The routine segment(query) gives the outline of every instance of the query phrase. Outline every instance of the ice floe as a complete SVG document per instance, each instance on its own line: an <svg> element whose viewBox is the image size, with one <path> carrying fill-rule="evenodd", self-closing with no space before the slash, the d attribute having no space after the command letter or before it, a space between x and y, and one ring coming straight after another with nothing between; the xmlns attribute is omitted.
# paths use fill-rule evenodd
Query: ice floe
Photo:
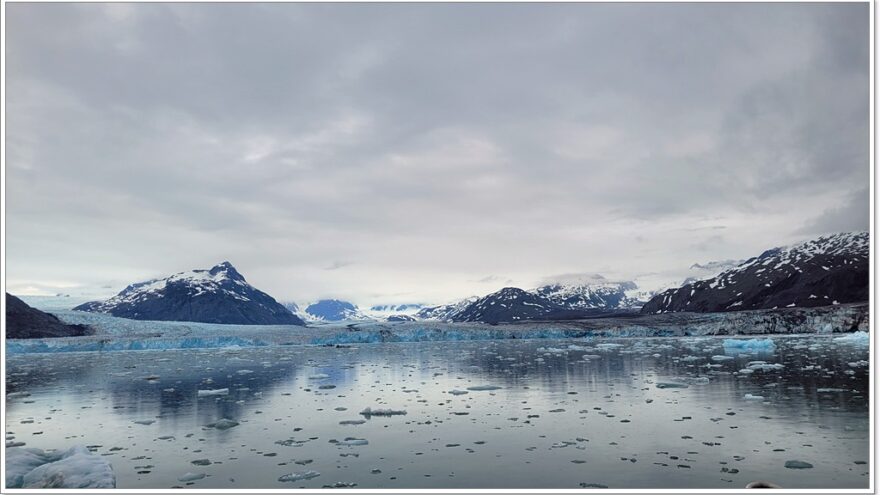
<svg viewBox="0 0 880 495"><path fill-rule="evenodd" d="M91 453L85 446L77 445L65 451L44 451L40 449L19 447L5 449L7 488L116 488L116 479L111 464L103 457Z"/></svg>

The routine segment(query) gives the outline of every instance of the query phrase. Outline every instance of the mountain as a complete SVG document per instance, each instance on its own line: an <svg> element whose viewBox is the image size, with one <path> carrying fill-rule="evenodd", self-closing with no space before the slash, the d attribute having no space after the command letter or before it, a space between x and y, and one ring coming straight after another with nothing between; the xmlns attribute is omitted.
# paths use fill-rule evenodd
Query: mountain
<svg viewBox="0 0 880 495"><path fill-rule="evenodd" d="M534 293L563 308L575 310L586 309L627 309L638 308L645 302L631 297L638 291L638 287L633 281L611 281L598 274L562 276L534 290Z"/></svg>
<svg viewBox="0 0 880 495"><path fill-rule="evenodd" d="M115 296L106 301L89 302L73 308L73 310L105 313L119 317L140 320L181 321L227 324L254 325L305 325L302 320L267 294L251 286L239 272L228 262L223 262L207 270L194 270L175 274L163 279L156 279L132 284Z"/></svg>
<svg viewBox="0 0 880 495"><path fill-rule="evenodd" d="M91 333L90 329L84 325L72 325L63 323L54 315L40 311L31 307L18 298L6 292L6 337L10 339L45 338L77 336L87 335Z"/></svg>
<svg viewBox="0 0 880 495"><path fill-rule="evenodd" d="M419 310L424 306L421 304L389 304L387 305L375 305L370 307L368 311L380 313L396 313L403 314L412 313Z"/></svg>
<svg viewBox="0 0 880 495"><path fill-rule="evenodd" d="M365 310L359 310L363 318L373 319L379 321L400 321L400 319L388 320L392 317L409 316L415 318L416 313L423 308L423 304L411 303L404 304L382 304L374 305Z"/></svg>
<svg viewBox="0 0 880 495"><path fill-rule="evenodd" d="M652 298L641 310L645 313L659 313L685 311L698 312L712 312L793 307L810 307L867 301L869 297L869 235L866 231L825 236L790 246L771 249L711 278L690 283L678 288L665 291Z"/></svg>
<svg viewBox="0 0 880 495"><path fill-rule="evenodd" d="M542 296L514 287L507 287L477 300L455 315L452 319L459 322L473 322L496 323L535 319L540 319L563 308Z"/></svg>
<svg viewBox="0 0 880 495"><path fill-rule="evenodd" d="M347 301L332 299L324 299L311 304L304 310L308 315L317 320L326 321L360 320L365 318L354 304Z"/></svg>
<svg viewBox="0 0 880 495"><path fill-rule="evenodd" d="M473 296L454 303L444 305L429 307L425 307L419 310L414 316L418 319L426 320L449 321L455 321L457 315L480 298Z"/></svg>

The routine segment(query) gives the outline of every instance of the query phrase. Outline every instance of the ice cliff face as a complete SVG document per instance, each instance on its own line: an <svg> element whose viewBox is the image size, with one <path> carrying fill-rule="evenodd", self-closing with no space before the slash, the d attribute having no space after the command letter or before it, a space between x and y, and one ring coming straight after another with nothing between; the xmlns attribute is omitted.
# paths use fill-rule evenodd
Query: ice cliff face
<svg viewBox="0 0 880 495"><path fill-rule="evenodd" d="M867 301L869 296L869 235L866 231L826 236L791 246L772 249L712 278L697 281L660 293L642 307L643 313L690 312L718 312L795 307L813 307Z"/></svg>
<svg viewBox="0 0 880 495"><path fill-rule="evenodd" d="M223 325L177 322L147 322L117 318L108 315L68 311L60 315L64 320L88 324L96 330L96 335L50 339L6 340L7 354L100 351L98 352L231 347L257 347L279 345L330 345L360 343L510 339L632 337L654 337L783 334L826 334L869 330L868 304L857 304L814 308L794 308L717 313L628 314L624 316L571 321L525 321L513 324L453 323L431 321L342 323L303 328L293 333L284 327L251 325Z"/></svg>
<svg viewBox="0 0 880 495"><path fill-rule="evenodd" d="M269 295L251 286L229 262L223 262L207 270L194 270L175 274L163 279L158 279L132 284L111 299L101 302L91 302L75 307L75 311L100 312L119 317L141 320L178 321L230 324L279 325L304 325L303 321Z"/></svg>

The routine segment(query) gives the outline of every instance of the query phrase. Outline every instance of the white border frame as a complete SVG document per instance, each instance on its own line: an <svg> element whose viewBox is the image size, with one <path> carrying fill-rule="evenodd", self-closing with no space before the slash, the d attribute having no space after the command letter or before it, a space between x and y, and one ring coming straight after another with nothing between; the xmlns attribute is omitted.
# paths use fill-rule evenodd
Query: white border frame
<svg viewBox="0 0 880 495"><path fill-rule="evenodd" d="M876 246L874 236L876 231L875 200L876 175L875 170L875 50L876 46L875 31L876 10L874 0L849 2L842 0L776 0L772 2L757 0L743 0L732 2L717 2L713 0L642 0L622 3L869 3L869 71L870 75L869 92L870 109L869 114L870 144L869 154L870 180L870 233L869 237L870 255L869 283L870 353L869 376L870 390L869 413L870 418L869 489L775 489L770 493L875 493L876 457L875 403L876 399L875 355L876 345L875 294ZM0 493L87 493L91 491L101 493L274 493L331 493L335 492L380 494L385 493L424 493L429 494L452 493L513 493L517 494L536 493L724 493L752 493L745 489L368 489L201 489L195 488L173 489L126 489L122 488L103 490L65 489L6 489L6 474L4 465L0 470ZM6 289L6 105L6 3L79 3L75 2L44 0L35 0L24 2L9 2L2 0L0 16L4 23L2 30L3 34L0 44L0 99L3 108L0 120L0 152L0 173L2 177L2 214L0 218L0 272L4 294ZM0 382L0 393L5 398L0 407L0 418L6 426L6 350L5 346L6 322L4 316L0 321L0 334L2 338L0 369L3 378ZM188 0L180 3L247 3L233 0ZM325 0L302 0L298 2L288 2L281 0L263 0L264 3L325 3ZM495 3L542 3L531 0L480 0ZM553 0L562 3L618 3L617 1L583 2L576 0ZM0 313L6 315L5 295L0 301ZM408 3L412 0L381 0L385 2ZM172 0L156 0L156 3L179 3ZM155 3L150 1L135 0L127 3ZM347 0L366 4L368 0ZM457 3L461 0L452 0L448 3Z"/></svg>

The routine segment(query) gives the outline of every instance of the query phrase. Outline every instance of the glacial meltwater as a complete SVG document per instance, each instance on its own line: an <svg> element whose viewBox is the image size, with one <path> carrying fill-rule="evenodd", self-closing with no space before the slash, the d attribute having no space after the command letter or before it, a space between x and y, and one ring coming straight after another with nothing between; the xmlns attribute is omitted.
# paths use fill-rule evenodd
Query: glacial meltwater
<svg viewBox="0 0 880 495"><path fill-rule="evenodd" d="M723 338L557 339L362 344L347 346L292 346L10 355L7 362L6 449L20 446L62 450L80 444L111 462L119 488L294 488L298 487L419 488L742 488L751 481L767 480L788 488L867 488L869 481L868 348L863 338L813 335L727 340Z"/></svg>

